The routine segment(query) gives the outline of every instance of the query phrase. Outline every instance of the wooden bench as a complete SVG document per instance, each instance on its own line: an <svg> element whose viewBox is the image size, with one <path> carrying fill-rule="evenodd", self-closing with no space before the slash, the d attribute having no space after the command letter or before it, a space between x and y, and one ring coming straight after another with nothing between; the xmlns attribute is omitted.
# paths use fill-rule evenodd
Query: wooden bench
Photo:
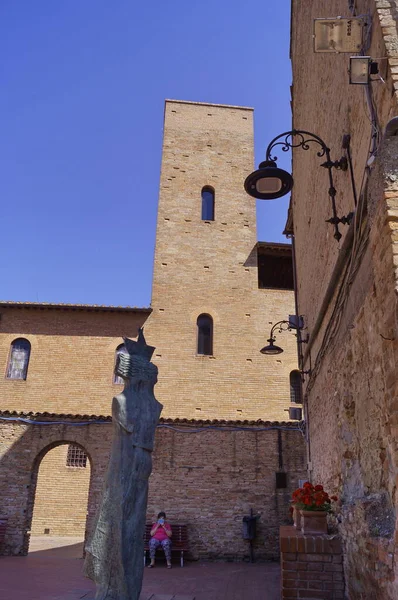
<svg viewBox="0 0 398 600"><path fill-rule="evenodd" d="M184 552L188 550L188 542L187 525L175 524L170 524L172 529L172 552L180 552L180 564L182 568L184 565ZM149 549L150 532L153 525L154 524L146 523L145 534L144 541L145 539L144 554L144 566L146 563L146 556Z"/></svg>

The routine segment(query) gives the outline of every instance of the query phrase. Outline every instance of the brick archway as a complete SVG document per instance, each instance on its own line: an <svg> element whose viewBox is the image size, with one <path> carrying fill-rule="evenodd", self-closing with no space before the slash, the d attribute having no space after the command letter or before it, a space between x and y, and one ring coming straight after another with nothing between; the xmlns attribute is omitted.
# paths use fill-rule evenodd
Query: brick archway
<svg viewBox="0 0 398 600"><path fill-rule="evenodd" d="M68 496L69 489L73 486L75 489L76 497L80 500L81 506L76 505L74 514L85 512L84 536L86 540L87 530L87 509L93 469L91 456L85 447L75 441L63 440L57 442L53 442L40 451L34 461L31 476L31 480L27 502L25 535L27 536L26 545L29 549L30 535L41 535L38 531L34 532L33 524L42 520L36 511L41 507L45 502L46 522L48 518L52 524L57 523L59 529L61 524L54 514L54 508L58 511L59 502L62 497L51 484L51 480L46 479L46 483L40 484L39 474L46 476L46 471L40 471L41 467L46 468L46 463L42 463L46 457L51 459L49 453L64 446L66 451L70 444L81 449L87 457L89 473L68 470L66 463L58 465L56 471L53 476L60 489L64 491L64 495ZM65 519L65 535L76 535L66 526L69 520ZM68 510L69 503L64 500L63 511ZM42 493L48 494L48 498L38 495L38 491ZM59 533L55 533L52 527L50 535L64 535ZM51 497L57 495L56 502L51 503ZM80 494L78 486L80 482L82 490ZM61 453L61 460L66 458Z"/></svg>
<svg viewBox="0 0 398 600"><path fill-rule="evenodd" d="M8 519L7 531L4 544L0 551L3 555L26 555L28 550L39 467L44 456L52 449L64 444L75 444L83 448L89 457L91 470L88 499L88 511L86 525L86 531L90 530L101 495L103 478L109 455L112 428L110 421L95 421L82 425L80 420L68 419L68 422L51 421L41 424L16 419L12 421L2 421L0 425L0 501L1 511Z"/></svg>

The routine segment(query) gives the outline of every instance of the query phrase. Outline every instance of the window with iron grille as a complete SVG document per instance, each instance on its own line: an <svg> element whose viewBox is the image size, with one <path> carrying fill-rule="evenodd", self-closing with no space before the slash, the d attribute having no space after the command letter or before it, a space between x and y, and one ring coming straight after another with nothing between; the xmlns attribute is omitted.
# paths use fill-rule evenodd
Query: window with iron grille
<svg viewBox="0 0 398 600"><path fill-rule="evenodd" d="M302 403L302 388L301 375L298 370L290 371L290 399L292 403Z"/></svg>
<svg viewBox="0 0 398 600"><path fill-rule="evenodd" d="M66 466L69 467L85 468L87 465L87 455L85 451L79 446L72 444L68 445L68 450L66 462Z"/></svg>

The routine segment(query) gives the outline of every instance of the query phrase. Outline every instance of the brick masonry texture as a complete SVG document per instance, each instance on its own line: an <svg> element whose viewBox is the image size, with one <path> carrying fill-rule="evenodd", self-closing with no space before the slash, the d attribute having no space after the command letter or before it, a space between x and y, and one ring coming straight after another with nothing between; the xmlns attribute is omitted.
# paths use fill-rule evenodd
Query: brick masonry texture
<svg viewBox="0 0 398 600"><path fill-rule="evenodd" d="M53 536L85 535L85 531L87 512L88 495L90 479L90 464L88 460L86 467L66 467L68 445L64 444L50 450L44 457L40 465L37 483L31 531L32 535L42 535L46 533Z"/></svg>
<svg viewBox="0 0 398 600"><path fill-rule="evenodd" d="M157 348L153 360L159 368L159 381L156 391L158 400L164 405L163 417L210 419L260 419L285 420L290 400L289 372L297 368L296 340L293 334L285 333L280 343L286 351L280 356L264 356L258 352L265 344L272 324L294 313L293 291L258 288L257 273L255 203L243 190L243 181L253 168L253 119L252 109L171 101L167 101L166 106L152 301L153 312L148 319L145 313L104 312L0 307L0 366L6 374L10 345L16 337L25 337L31 342L32 349L27 381L0 380L1 409L79 414L109 414L110 402L117 386L112 384L115 348L122 342L121 335L135 337L139 326L145 324L146 339ZM196 355L197 317L202 313L209 313L214 321L214 356ZM215 221L201 221L201 190L206 184L215 188Z"/></svg>
<svg viewBox="0 0 398 600"><path fill-rule="evenodd" d="M310 3L293 3L292 26L293 94L293 121L296 129L309 129L324 139L332 150L333 161L341 156L341 135L350 133L356 187L362 191L363 207L356 216L361 228L341 226L344 236L339 245L332 237L333 229L324 221L332 214L328 200L326 172L320 168L316 152L294 151L293 158L295 187L292 203L297 259L299 312L305 316L310 337L305 368L311 363L312 373L305 386L310 442L312 480L341 497L339 532L343 540L345 576L349 600L367 598L398 599L398 574L396 547L397 432L398 362L397 295L398 202L397 138L387 136L380 143L377 156L370 168L367 186L361 189L372 132L368 118L365 93L362 86L349 86L347 71L349 55L323 55L313 53L311 35L314 18L324 16L324 2L315 1ZM397 2L358 1L357 14L372 14L372 29L368 56L389 58L379 62L384 84L371 84L379 124L383 134L389 119L397 115L396 66L398 59ZM348 173L335 171L338 211L341 216L354 209ZM347 2L328 2L328 16L347 14Z"/></svg>
<svg viewBox="0 0 398 600"><path fill-rule="evenodd" d="M293 292L273 289L258 289L257 274L255 203L243 190L244 179L253 169L253 115L250 109L168 101L166 105L152 300L153 311L146 326L147 336L157 346L153 361L159 366L159 383L156 390L157 397L165 405L164 416L171 417L245 419L262 418L284 420L289 402L289 372L297 367L296 339L292 334L284 334L280 342L285 351L282 355L265 357L259 353L269 335L271 324L283 319L294 312ZM214 356L196 355L196 319L202 313L210 314L214 321ZM201 221L201 190L205 185L215 188L215 221Z"/></svg>
<svg viewBox="0 0 398 600"><path fill-rule="evenodd" d="M112 397L122 388L112 383L116 348L123 342L122 336L136 337L140 326L144 324L147 314L143 313L117 313L45 309L9 308L2 307L0 326L0 367L3 375L0 379L1 410L10 410L80 414L109 414ZM5 379L11 342L18 337L25 337L31 344L31 354L26 381Z"/></svg>
<svg viewBox="0 0 398 600"><path fill-rule="evenodd" d="M294 313L293 291L258 288L255 203L243 190L244 179L253 169L253 134L252 109L171 101L166 103L152 302L153 312L87 310L82 307L0 306L0 367L5 375L12 341L21 336L32 344L27 381L0 378L1 410L71 415L110 415L111 400L123 387L112 383L115 351L123 336L136 337L139 327L144 325L147 342L157 348L152 361L159 367L159 382L154 392L163 406L163 418L285 421L290 400L289 372L297 368L296 337L288 332L278 341L285 351L281 356L262 356L259 351L265 344L272 325ZM261 513L256 553L264 557L278 557L278 525L286 519L290 494L303 476L304 444L301 434L294 430L282 431L283 467L289 473L287 490L275 490L275 472L279 470L278 432L217 431L196 434L180 433L164 428L157 435L149 509L151 516L165 508L171 520L188 522L193 557L246 556L249 545L241 539L242 517L252 509ZM85 528L84 517L88 501L87 530L91 528L107 462L111 432L111 424L84 427L4 425L0 429L3 456L0 475L1 512L10 517L5 552L25 554L29 535L23 532L77 535ZM214 319L214 356L197 356L197 317L204 312ZM64 468L66 442L81 443L91 457L90 468L80 473ZM201 221L201 189L208 184L215 189L215 221Z"/></svg>
<svg viewBox="0 0 398 600"><path fill-rule="evenodd" d="M253 427L248 431L229 431L225 426L199 433L191 433L198 428L181 424L172 429L168 426L157 430L148 506L148 521L152 521L160 510L165 510L169 520L187 524L191 546L190 557L227 558L242 559L249 555L249 543L242 539L242 519L251 509L262 516L258 523L258 535L254 547L256 556L264 558L277 558L279 553L278 526L289 521L289 502L292 490L297 487L299 479L305 477L303 439L299 431L281 431L282 456L279 456L278 430L260 431ZM28 547L35 491L38 480L39 511L54 528L63 527L66 513L60 514L58 508L64 506L64 499L56 500L55 489L48 494L46 506L44 495L40 491L41 463L46 477L48 461L64 459L66 443L78 443L85 449L90 459L91 475L88 497L87 531L90 531L101 495L103 479L109 455L112 429L111 424L81 426L61 425L31 425L9 422L1 426L0 506L9 519L5 544L2 554L26 554ZM280 457L287 475L288 488L277 490L275 486L275 472L280 470ZM33 521L35 534L39 515L35 510ZM75 484L82 503L80 483Z"/></svg>
<svg viewBox="0 0 398 600"><path fill-rule="evenodd" d="M342 551L341 540L336 536L319 535L315 536L303 535L291 526L282 526L280 530L281 563L282 567L281 599L300 598L326 600L344 600L344 585Z"/></svg>

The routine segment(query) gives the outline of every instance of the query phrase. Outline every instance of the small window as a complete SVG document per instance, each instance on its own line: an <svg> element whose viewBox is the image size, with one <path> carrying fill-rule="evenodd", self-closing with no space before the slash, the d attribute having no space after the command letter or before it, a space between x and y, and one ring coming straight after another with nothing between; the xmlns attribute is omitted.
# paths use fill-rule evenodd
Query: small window
<svg viewBox="0 0 398 600"><path fill-rule="evenodd" d="M202 196L202 220L210 220L210 221L214 220L214 214L215 194L213 188L207 186L202 189L201 198Z"/></svg>
<svg viewBox="0 0 398 600"><path fill-rule="evenodd" d="M69 444L66 462L66 467L86 468L87 464L87 455L85 451L79 446L74 444Z"/></svg>
<svg viewBox="0 0 398 600"><path fill-rule="evenodd" d="M12 341L6 377L10 379L26 380L31 348L30 342L22 337Z"/></svg>
<svg viewBox="0 0 398 600"><path fill-rule="evenodd" d="M298 370L293 370L295 371L290 372L290 399L292 403L302 403L302 388L301 375Z"/></svg>
<svg viewBox="0 0 398 600"><path fill-rule="evenodd" d="M211 316L203 314L198 317L197 322L197 354L202 355L213 355L213 320Z"/></svg>
<svg viewBox="0 0 398 600"><path fill-rule="evenodd" d="M127 350L124 344L122 344L117 347L115 354L115 366L117 361L118 355L124 353L124 354L128 354ZM113 378L113 383L116 384L124 384L124 382L123 378L119 376L114 373Z"/></svg>

